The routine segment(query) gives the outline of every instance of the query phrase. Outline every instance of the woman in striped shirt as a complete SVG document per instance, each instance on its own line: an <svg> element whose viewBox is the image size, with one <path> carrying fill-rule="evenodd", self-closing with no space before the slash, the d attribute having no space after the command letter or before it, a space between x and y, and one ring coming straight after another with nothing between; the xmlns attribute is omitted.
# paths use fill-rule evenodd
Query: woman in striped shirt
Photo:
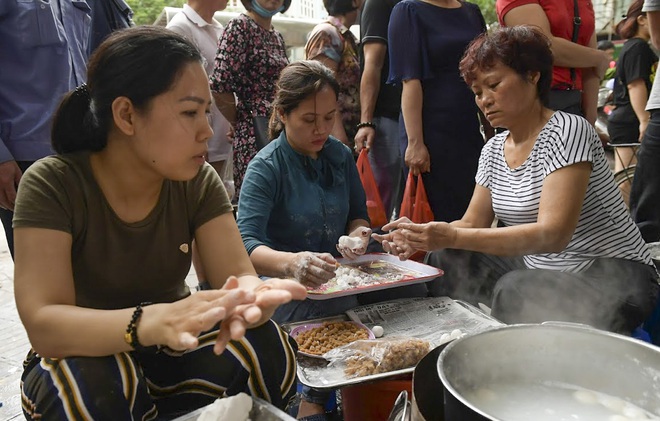
<svg viewBox="0 0 660 421"><path fill-rule="evenodd" d="M578 322L613 331L629 333L651 313L658 294L658 277L646 245L628 214L621 196L617 190L601 144L592 126L584 118L547 108L553 59L547 38L529 25L501 29L476 39L468 48L460 64L462 75L475 94L476 103L493 126L507 129L490 140L482 150L472 200L462 219L449 223L413 224L401 219L384 227L390 234L376 237L387 250L405 259L416 250L437 251L428 255L428 262L442 268L446 274L430 286L434 294L491 304L494 316L507 323L529 323L557 320Z"/></svg>

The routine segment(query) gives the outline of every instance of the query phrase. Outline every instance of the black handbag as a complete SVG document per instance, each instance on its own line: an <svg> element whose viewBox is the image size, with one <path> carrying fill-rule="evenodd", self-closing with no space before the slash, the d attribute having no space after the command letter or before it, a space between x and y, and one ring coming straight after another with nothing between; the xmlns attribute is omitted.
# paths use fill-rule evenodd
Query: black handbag
<svg viewBox="0 0 660 421"><path fill-rule="evenodd" d="M266 116L253 116L253 123L255 138L255 145L258 151L264 147L270 142L269 129L269 118Z"/></svg>
<svg viewBox="0 0 660 421"><path fill-rule="evenodd" d="M563 111L569 113L582 116L582 91L575 89L576 72L575 68L570 68L571 84L567 89L551 89L549 97L549 108L559 111ZM579 14L578 1L574 0L574 8L573 25L572 42L575 43L577 42L581 20Z"/></svg>
<svg viewBox="0 0 660 421"><path fill-rule="evenodd" d="M554 89L550 91L549 98L549 108L556 111L562 111L577 115L582 115L582 106L581 102L582 98L582 92L579 90L562 90Z"/></svg>

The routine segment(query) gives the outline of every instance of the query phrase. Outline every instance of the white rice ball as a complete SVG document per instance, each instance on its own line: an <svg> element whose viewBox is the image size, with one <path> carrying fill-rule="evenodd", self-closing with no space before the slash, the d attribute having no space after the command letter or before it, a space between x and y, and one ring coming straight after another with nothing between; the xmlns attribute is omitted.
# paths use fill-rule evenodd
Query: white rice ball
<svg viewBox="0 0 660 421"><path fill-rule="evenodd" d="M378 338L382 337L384 333L384 330L382 326L376 325L371 329L375 337Z"/></svg>

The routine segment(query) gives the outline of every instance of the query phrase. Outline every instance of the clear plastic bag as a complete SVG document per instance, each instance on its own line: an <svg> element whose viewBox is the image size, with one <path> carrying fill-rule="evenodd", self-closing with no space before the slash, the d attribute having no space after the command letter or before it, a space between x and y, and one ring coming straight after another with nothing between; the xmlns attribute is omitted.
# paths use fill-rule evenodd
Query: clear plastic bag
<svg viewBox="0 0 660 421"><path fill-rule="evenodd" d="M375 340L360 340L334 349L324 354L323 358L329 361L330 365L342 367L347 378L360 377L389 372L403 369L415 366L431 349L431 344L426 340L414 338L389 337Z"/></svg>

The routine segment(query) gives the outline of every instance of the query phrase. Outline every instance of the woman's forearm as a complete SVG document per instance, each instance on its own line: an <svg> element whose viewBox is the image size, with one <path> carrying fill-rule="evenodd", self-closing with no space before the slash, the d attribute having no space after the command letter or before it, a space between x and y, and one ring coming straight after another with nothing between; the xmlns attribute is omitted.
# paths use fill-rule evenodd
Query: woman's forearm
<svg viewBox="0 0 660 421"><path fill-rule="evenodd" d="M544 253L555 253L564 250L567 245L565 239L558 230L546 229L536 223L508 227L488 228L456 228L456 238L453 248L461 249L502 256L517 256Z"/></svg>
<svg viewBox="0 0 660 421"><path fill-rule="evenodd" d="M608 58L604 52L596 49L578 44L563 38L553 36L551 40L551 49L553 53L555 67L556 66L571 68L597 68L607 66L608 62Z"/></svg>
<svg viewBox="0 0 660 421"><path fill-rule="evenodd" d="M292 275L290 270L291 264L296 254L275 250L265 245L262 245L255 248L250 255L250 258L255 269L260 275L272 277L288 277Z"/></svg>
<svg viewBox="0 0 660 421"><path fill-rule="evenodd" d="M597 118L598 96L598 92L600 88L600 80L593 69L584 69L582 77L583 84L582 97L582 109L585 117L589 122L590 124L594 125Z"/></svg>
<svg viewBox="0 0 660 421"><path fill-rule="evenodd" d="M641 78L628 84L628 91L632 107L640 123L640 124L649 122L650 117L650 113L645 110L648 99L648 91L645 83Z"/></svg>
<svg viewBox="0 0 660 421"><path fill-rule="evenodd" d="M215 103L217 107L221 113L234 128L236 123L237 113L235 98L233 93L228 93L224 92L220 93L216 92L213 92L213 96Z"/></svg>
<svg viewBox="0 0 660 421"><path fill-rule="evenodd" d="M403 81L403 86L401 100L401 105L404 122L409 144L413 145L424 141L422 121L423 99L423 89L420 80L415 79Z"/></svg>
<svg viewBox="0 0 660 421"><path fill-rule="evenodd" d="M91 357L106 356L133 349L124 340L124 335L135 308L116 310L99 310L79 307L73 305L53 304L40 307L30 318L26 326L31 345L41 356L52 358L62 358L74 355Z"/></svg>

